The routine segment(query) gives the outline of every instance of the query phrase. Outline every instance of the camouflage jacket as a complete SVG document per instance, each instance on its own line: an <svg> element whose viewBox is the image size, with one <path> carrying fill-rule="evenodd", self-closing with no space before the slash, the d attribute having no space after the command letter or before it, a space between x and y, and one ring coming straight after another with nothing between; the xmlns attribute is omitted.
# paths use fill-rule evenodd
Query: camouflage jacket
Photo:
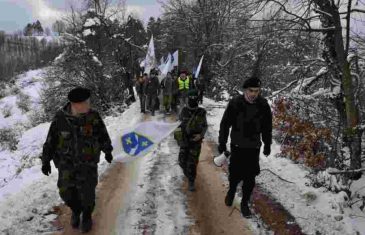
<svg viewBox="0 0 365 235"><path fill-rule="evenodd" d="M68 104L65 107L57 112L51 124L46 141L43 147L42 161L44 164L53 160L57 168L61 165L76 165L84 163L96 165L99 162L101 150L105 153L110 153L113 149L106 127L98 112L92 110L88 113L78 117L72 116L70 110L72 105Z"/></svg>
<svg viewBox="0 0 365 235"><path fill-rule="evenodd" d="M180 126L182 130L184 142L191 143L195 142L191 139L193 139L195 134L200 134L203 138L207 130L207 125L206 112L204 108L198 107L195 109L191 109L187 107L184 107L181 112L179 118L181 122ZM202 140L199 141L194 143L200 143L201 143Z"/></svg>

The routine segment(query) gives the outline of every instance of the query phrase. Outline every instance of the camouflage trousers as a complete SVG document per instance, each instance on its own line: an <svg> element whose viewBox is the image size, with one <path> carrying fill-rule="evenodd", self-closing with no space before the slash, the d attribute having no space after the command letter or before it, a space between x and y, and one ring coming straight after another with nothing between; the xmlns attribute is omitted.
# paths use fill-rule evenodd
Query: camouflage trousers
<svg viewBox="0 0 365 235"><path fill-rule="evenodd" d="M182 169L184 174L188 179L190 181L194 182L196 177L197 171L197 167L201 150L201 143L197 144L189 144L186 148L185 146L181 148L180 149L179 156L178 161L179 159L179 164Z"/></svg>
<svg viewBox="0 0 365 235"><path fill-rule="evenodd" d="M76 167L64 166L59 166L59 176L57 184L59 191L60 196L67 206L68 206L74 211L88 211L92 212L94 208L95 204L95 189L97 184L98 178L97 165L91 164L86 165L83 164Z"/></svg>

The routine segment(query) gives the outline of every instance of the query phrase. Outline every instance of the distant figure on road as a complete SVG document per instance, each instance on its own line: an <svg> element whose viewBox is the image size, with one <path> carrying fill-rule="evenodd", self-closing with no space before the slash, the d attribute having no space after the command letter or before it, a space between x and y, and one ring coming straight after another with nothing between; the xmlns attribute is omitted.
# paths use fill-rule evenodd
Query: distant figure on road
<svg viewBox="0 0 365 235"><path fill-rule="evenodd" d="M148 106L152 116L156 115L155 114L156 106L157 101L158 103L158 98L160 85L157 75L158 77L158 72L156 69L152 69L150 73L150 76L148 80L147 81L146 85L147 105Z"/></svg>
<svg viewBox="0 0 365 235"><path fill-rule="evenodd" d="M187 101L188 99L187 94L189 90L191 87L191 82L188 76L187 75L187 71L182 71L179 76L177 81L178 83L178 90L180 105L180 110L187 105Z"/></svg>
<svg viewBox="0 0 365 235"><path fill-rule="evenodd" d="M219 143L218 150L220 154L226 151L226 144L231 127L231 154L229 168L229 188L225 200L226 206L231 206L234 199L237 186L241 180L243 182L242 191L241 212L244 217L250 217L251 213L248 206L248 202L252 193L255 183L255 178L260 172L259 157L261 142L261 137L264 144L263 154L267 156L271 153L272 133L272 115L270 107L267 102L267 100L260 96L261 81L257 77L252 77L245 81L243 86L244 90L244 94L233 98L228 104L220 124L219 139Z"/></svg>
<svg viewBox="0 0 365 235"><path fill-rule="evenodd" d="M205 81L203 76L201 74L195 81L195 86L197 89L199 94L198 95L198 100L201 105L203 103L203 99L205 88Z"/></svg>
<svg viewBox="0 0 365 235"><path fill-rule="evenodd" d="M43 147L43 152L41 157L42 163L42 173L48 176L51 172L51 167L50 162L52 159L58 171L58 180L57 184L60 196L67 206L72 210L71 222L72 228L78 228L80 223L80 216L82 212L82 219L81 228L82 232L87 232L91 230L92 224L92 214L95 204L95 189L98 182L98 164L102 150L105 154L105 158L110 164L113 158L111 153L113 149L107 130L103 121L98 112L94 111L91 107L89 98L91 94L89 89L78 87L70 91L68 95L69 102L60 110L56 114L50 126L46 141Z"/></svg>
<svg viewBox="0 0 365 235"><path fill-rule="evenodd" d="M195 191L195 186L194 184L197 172L197 167L201 150L202 141L206 132L207 128L206 111L204 108L198 107L198 94L196 90L189 90L188 95L187 93L188 101L187 106L183 107L183 108L178 119L182 122L180 126L182 131L181 140L180 142L179 163L180 166L183 170L184 175L188 178L189 187L189 191Z"/></svg>
<svg viewBox="0 0 365 235"><path fill-rule="evenodd" d="M166 76L161 82L161 86L163 94L163 104L165 111L166 114L169 114L170 112L173 95L173 91L174 91L176 85L174 80L170 72L168 72Z"/></svg>
<svg viewBox="0 0 365 235"><path fill-rule="evenodd" d="M146 88L147 78L147 74L143 74L143 76L139 77L137 81L135 87L136 85L136 90L140 100L140 105L141 113L145 113L146 105Z"/></svg>

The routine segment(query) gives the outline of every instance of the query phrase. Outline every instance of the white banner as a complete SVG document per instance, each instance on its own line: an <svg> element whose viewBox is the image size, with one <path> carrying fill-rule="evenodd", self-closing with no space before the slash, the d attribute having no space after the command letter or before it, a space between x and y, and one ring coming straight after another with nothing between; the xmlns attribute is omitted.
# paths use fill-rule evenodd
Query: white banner
<svg viewBox="0 0 365 235"><path fill-rule="evenodd" d="M149 121L140 123L133 127L127 129L123 131L120 136L113 140L113 155L116 161L125 162L133 160L139 157L144 156L153 150L161 141L172 133L180 124L180 122L172 123L161 122L155 121Z"/></svg>

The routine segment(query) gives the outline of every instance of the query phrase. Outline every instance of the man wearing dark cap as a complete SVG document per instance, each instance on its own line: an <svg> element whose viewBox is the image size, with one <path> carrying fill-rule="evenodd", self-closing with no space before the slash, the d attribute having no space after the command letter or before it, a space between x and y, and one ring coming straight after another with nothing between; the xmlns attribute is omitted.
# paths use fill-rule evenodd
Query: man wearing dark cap
<svg viewBox="0 0 365 235"><path fill-rule="evenodd" d="M267 101L260 94L261 81L255 77L251 77L245 81L243 87L244 93L230 100L221 120L220 127L218 152L222 153L226 151L226 145L229 133L231 128L231 154L229 166L229 188L225 200L226 206L232 206L237 186L243 180L242 191L241 212L244 217L250 217L251 213L248 204L251 195L255 184L255 177L260 173L259 156L261 144L261 139L264 144L263 154L268 156L271 150L272 134L272 113Z"/></svg>
<svg viewBox="0 0 365 235"><path fill-rule="evenodd" d="M105 158L110 164L113 158L111 153L113 149L106 127L98 112L90 108L90 90L81 87L77 87L70 91L68 95L69 102L61 109L56 114L50 126L46 141L43 147L43 152L41 157L42 163L42 173L48 176L51 172L51 167L50 162L52 159L58 171L58 180L57 184L60 196L67 206L72 210L71 222L72 228L78 228L80 223L80 215L82 214L81 228L82 232L87 232L91 230L92 224L92 214L95 204L95 190L98 180L98 173L97 169L101 151L105 152Z"/></svg>

